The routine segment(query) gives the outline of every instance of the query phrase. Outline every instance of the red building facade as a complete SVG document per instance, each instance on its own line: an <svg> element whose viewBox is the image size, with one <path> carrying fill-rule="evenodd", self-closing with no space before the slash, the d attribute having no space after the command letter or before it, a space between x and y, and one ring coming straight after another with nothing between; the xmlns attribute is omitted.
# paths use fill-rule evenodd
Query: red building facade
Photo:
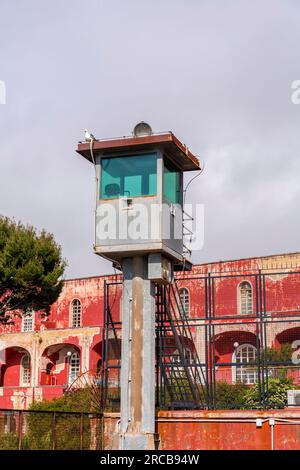
<svg viewBox="0 0 300 470"><path fill-rule="evenodd" d="M182 304L190 323L196 349L201 361L212 363L217 379L231 383L240 381L250 385L257 381L257 370L238 365L254 361L262 340L269 348L278 349L285 344L300 340L300 325L298 317L300 310L300 253L195 265L192 272L179 275L177 283ZM37 311L23 318L16 317L14 325L0 327L0 409L27 409L34 401L49 400L62 395L80 374L99 371L102 365L102 339L105 283L112 283L121 279L114 276L100 276L65 281L63 290L58 300L52 307L48 319L43 319ZM121 285L117 285L110 293L110 307L115 319L120 319ZM208 350L205 326L209 320L213 327L211 339L213 345L213 354ZM300 384L299 367L291 367L289 373L295 384ZM120 361L120 348L114 348L112 340L110 357L112 361ZM258 327L257 318L263 309L265 328Z"/></svg>

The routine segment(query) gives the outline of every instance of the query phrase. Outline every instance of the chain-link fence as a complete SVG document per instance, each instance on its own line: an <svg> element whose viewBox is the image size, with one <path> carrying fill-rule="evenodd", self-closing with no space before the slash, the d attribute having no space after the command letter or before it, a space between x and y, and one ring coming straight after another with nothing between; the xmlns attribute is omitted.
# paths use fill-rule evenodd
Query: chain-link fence
<svg viewBox="0 0 300 470"><path fill-rule="evenodd" d="M10 410L0 410L0 450L99 450L103 449L103 415L95 414L52 411Z"/></svg>

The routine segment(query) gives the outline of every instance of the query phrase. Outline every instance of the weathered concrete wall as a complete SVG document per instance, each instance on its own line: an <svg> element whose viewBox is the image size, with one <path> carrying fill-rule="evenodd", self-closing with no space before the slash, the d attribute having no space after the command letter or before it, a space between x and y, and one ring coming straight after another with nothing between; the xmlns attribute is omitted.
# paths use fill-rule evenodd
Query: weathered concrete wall
<svg viewBox="0 0 300 470"><path fill-rule="evenodd" d="M300 409L295 410L261 411L220 411L216 412L200 411L160 411L156 417L156 431L159 435L160 441L160 450L273 450L298 450L300 446ZM104 449L109 450L116 449L116 438L118 429L119 417L118 413L110 413L105 415L104 424ZM257 428L256 419L262 419L262 426ZM274 421L274 426L270 426L270 419Z"/></svg>
<svg viewBox="0 0 300 470"><path fill-rule="evenodd" d="M0 408L8 408L25 409L34 401L45 399L49 400L62 395L64 390L67 386L68 358L67 353L76 351L80 352L80 373L86 372L91 369L94 364L91 359L93 351L90 345L102 342L101 327L84 327L82 328L68 328L60 330L42 330L29 333L7 333L0 336L2 343L6 345L5 358L1 365L0 388ZM21 372L21 359L27 352L30 356L31 362L31 371L30 386L22 387ZM46 369L48 364L52 366L50 375L46 376Z"/></svg>
<svg viewBox="0 0 300 470"><path fill-rule="evenodd" d="M272 450L295 450L300 448L300 410L293 410L265 411L229 411L207 412L203 411L169 412L159 412L157 419L157 428L161 441L161 450L191 450L195 449L204 450ZM258 418L263 420L262 427L257 427L256 422ZM274 420L275 426L270 426L270 419Z"/></svg>

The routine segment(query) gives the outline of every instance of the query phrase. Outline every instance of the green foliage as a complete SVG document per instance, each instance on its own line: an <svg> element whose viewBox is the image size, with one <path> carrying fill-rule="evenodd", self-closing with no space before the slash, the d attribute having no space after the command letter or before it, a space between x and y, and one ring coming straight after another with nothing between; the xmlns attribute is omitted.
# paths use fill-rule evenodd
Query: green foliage
<svg viewBox="0 0 300 470"><path fill-rule="evenodd" d="M91 399L91 391L88 387L77 391L71 394L60 397L50 401L45 401L37 402L31 406L30 410L41 411L53 411L76 412L82 413L89 412L100 412L100 409L96 409L95 405Z"/></svg>
<svg viewBox="0 0 300 470"><path fill-rule="evenodd" d="M285 343L279 348L267 348L266 351L265 356L265 360L269 363L290 363L292 358L293 351L292 347L290 343Z"/></svg>
<svg viewBox="0 0 300 470"><path fill-rule="evenodd" d="M264 355L262 355L261 360L272 369L273 377L284 381L287 377L289 369L289 365L291 364L292 359L293 351L292 347L290 343L284 343L278 348L267 348Z"/></svg>
<svg viewBox="0 0 300 470"><path fill-rule="evenodd" d="M0 450L18 450L19 442L18 437L15 433L9 432L11 433L1 434L0 445Z"/></svg>
<svg viewBox="0 0 300 470"><path fill-rule="evenodd" d="M50 450L54 449L61 450L73 450L80 449L81 439L80 433L81 421L80 414L56 413L58 414L37 412L28 414L27 418L28 428L25 441L21 448L28 448L32 450ZM83 416L83 427L85 430L82 437L85 448L88 448L90 436L89 431L89 420L88 416Z"/></svg>
<svg viewBox="0 0 300 470"><path fill-rule="evenodd" d="M264 397L264 401L267 405L268 408L284 408L287 404L287 391L293 387L292 380L290 379L277 379L269 378L268 383L268 391ZM249 388L245 393L243 399L243 403L244 407L253 409L262 408L259 398L259 389L258 384Z"/></svg>
<svg viewBox="0 0 300 470"><path fill-rule="evenodd" d="M101 447L102 443L102 424L101 415L95 415L96 408L91 401L91 391L87 388L53 400L38 402L32 405L29 412L24 414L24 419L26 423L26 434L22 436L21 446L23 450L69 450L90 449L91 446ZM0 450L18 449L19 444L19 440L16 433L2 433L0 437Z"/></svg>
<svg viewBox="0 0 300 470"><path fill-rule="evenodd" d="M79 449L81 444L81 438L80 433L81 421L83 419L82 425L84 430L82 439L84 448L89 448L90 442L90 425L88 416L86 414L81 418L80 413L100 412L91 399L91 390L87 387L68 395L49 401L36 402L29 408L37 413L28 413L28 421L27 444L30 449L38 449L49 450L53 449L53 440L55 443L55 449L60 450ZM54 419L52 413L41 413L44 412L57 412ZM68 412L75 412L79 414L68 414Z"/></svg>
<svg viewBox="0 0 300 470"><path fill-rule="evenodd" d="M249 387L242 383L230 384L226 382L218 382L216 388L216 404L217 408L222 409L236 409L240 408L243 402L243 398L245 394Z"/></svg>
<svg viewBox="0 0 300 470"><path fill-rule="evenodd" d="M6 323L11 322L13 315L27 313L33 310L37 311L42 310L47 316L53 303L58 297L62 288L62 277L66 264L62 258L60 246L55 243L54 236L43 231L39 233L32 227L23 225L7 218L0 217L0 321Z"/></svg>
<svg viewBox="0 0 300 470"><path fill-rule="evenodd" d="M230 383L220 381L216 385L215 405L217 409L256 409L263 408L262 402L265 404L264 408L284 408L287 404L287 390L298 387L293 384L292 379L290 379L285 377L276 379L272 378L268 378L268 393L263 397L259 392L258 385L247 385L243 383L230 384ZM166 406L171 405L171 400L167 393L164 402ZM201 389L199 390L203 402L205 403L205 392Z"/></svg>
<svg viewBox="0 0 300 470"><path fill-rule="evenodd" d="M259 394L259 389L258 384L250 386L242 383L231 384L224 382L218 382L216 389L216 405L217 409L255 409L262 408L262 400L268 408L284 408L287 404L287 390L296 387L293 384L292 380L285 377L275 379L271 378L268 379L268 391L264 397Z"/></svg>

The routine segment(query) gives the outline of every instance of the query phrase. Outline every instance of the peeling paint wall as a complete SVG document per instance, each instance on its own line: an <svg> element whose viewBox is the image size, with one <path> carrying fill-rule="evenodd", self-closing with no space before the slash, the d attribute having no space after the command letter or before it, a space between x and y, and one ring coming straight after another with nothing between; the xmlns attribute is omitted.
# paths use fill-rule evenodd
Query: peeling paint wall
<svg viewBox="0 0 300 470"><path fill-rule="evenodd" d="M273 450L298 450L300 445L300 409L292 410L262 411L255 410L205 411L190 410L186 411L159 411L156 417L156 431L159 436L159 450L271 450L273 445ZM118 436L120 415L116 413L105 413L104 418L104 447L106 451L118 449ZM257 427L256 422L257 418L262 421L262 426ZM270 426L270 419L274 420L274 426Z"/></svg>
<svg viewBox="0 0 300 470"><path fill-rule="evenodd" d="M243 411L238 410L206 412L208 411L159 412L156 421L156 427L160 437L160 450L273 450L298 450L300 443L300 414L299 410L258 411L253 410ZM256 427L256 419L262 420L262 427ZM270 419L274 420L275 426L270 426ZM111 442L108 435L106 445Z"/></svg>
<svg viewBox="0 0 300 470"><path fill-rule="evenodd" d="M80 357L80 373L96 369L102 358L102 339L104 296L104 282L120 281L121 277L111 276L90 277L92 278L67 280L58 301L53 304L49 318L43 319L39 312L35 312L34 332L22 332L22 322L20 318L15 318L15 325L1 326L0 331L1 348L6 350L5 358L0 365L0 408L27 408L33 400L50 399L62 395L68 380L68 354L78 350ZM253 281L252 273L257 273L260 268L266 273L266 290L268 294L268 310L286 309L291 312L295 309L300 309L300 275L287 273L290 269L300 272L300 253L213 263L195 266L192 272L182 274L178 287L187 287L190 297L190 318L204 317L205 312L204 289L204 279L199 279L210 273L238 273L236 277L222 278L215 280L215 306L216 316L235 315L238 310L237 291L239 283L244 280ZM222 339L229 338L228 343L241 342L253 343L254 326L241 324L236 332L232 334L232 326L223 325L218 331L219 338L216 342L217 350L221 361L230 362L233 350L227 347ZM296 325L291 315L291 322L284 324L272 325L272 331L268 339L270 345L279 345L284 338L282 334L288 329L293 330L292 338L300 337L300 330L295 330ZM26 350L31 357L31 387L20 387L20 360ZM120 320L121 286L112 285L110 289L110 306L114 321ZM81 327L72 327L71 305L74 299L81 301ZM195 343L201 358L203 355L203 330L193 328ZM232 377L231 369L222 369L223 379L231 381ZM119 358L119 345L113 355L116 362ZM270 274L279 269L281 274ZM253 302L257 301L254 288Z"/></svg>

